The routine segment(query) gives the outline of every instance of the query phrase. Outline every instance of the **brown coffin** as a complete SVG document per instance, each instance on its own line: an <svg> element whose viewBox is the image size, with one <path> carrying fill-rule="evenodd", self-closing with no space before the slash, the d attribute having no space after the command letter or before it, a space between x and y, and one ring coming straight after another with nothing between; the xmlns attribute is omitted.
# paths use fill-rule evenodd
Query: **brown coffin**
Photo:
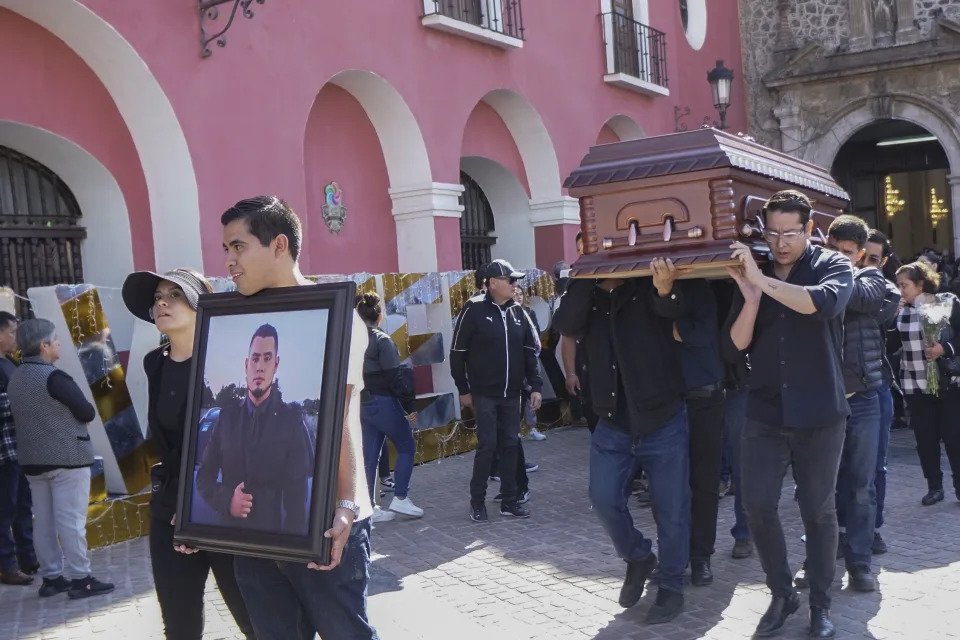
<svg viewBox="0 0 960 640"><path fill-rule="evenodd" d="M581 278L650 276L649 264L656 257L669 258L682 269L681 277L725 277L733 240L749 243L763 259L768 248L762 237L762 205L773 193L785 189L797 189L813 200L814 242L821 242L831 221L841 213L850 198L825 170L759 144L749 138L732 135L710 127L696 130L593 147L564 184L571 196L579 198L584 254L572 265L571 276Z"/></svg>

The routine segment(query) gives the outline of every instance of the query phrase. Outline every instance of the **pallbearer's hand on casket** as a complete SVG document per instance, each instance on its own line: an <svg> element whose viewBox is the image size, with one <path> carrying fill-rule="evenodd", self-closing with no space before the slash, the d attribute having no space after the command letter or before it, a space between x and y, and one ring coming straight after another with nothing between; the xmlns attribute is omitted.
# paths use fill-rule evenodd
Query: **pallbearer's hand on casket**
<svg viewBox="0 0 960 640"><path fill-rule="evenodd" d="M763 276L753 256L749 247L739 242L734 242L731 246L734 251L731 257L739 261L741 265L733 267L727 267L727 272L737 283L746 302L758 303L763 293L758 285Z"/></svg>
<svg viewBox="0 0 960 640"><path fill-rule="evenodd" d="M650 265L652 273L653 283L661 297L666 297L671 292L674 282L679 274L677 268L670 259L654 258Z"/></svg>

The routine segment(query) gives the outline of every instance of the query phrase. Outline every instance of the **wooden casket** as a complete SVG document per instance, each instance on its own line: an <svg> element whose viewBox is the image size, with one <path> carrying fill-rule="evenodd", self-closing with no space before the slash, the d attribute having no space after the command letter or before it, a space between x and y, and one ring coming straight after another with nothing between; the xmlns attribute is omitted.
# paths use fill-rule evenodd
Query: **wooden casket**
<svg viewBox="0 0 960 640"><path fill-rule="evenodd" d="M571 276L576 278L635 277L650 275L650 262L657 257L670 258L680 269L682 279L727 277L725 266L737 264L731 259L730 243L737 240L750 244L762 261L769 250L762 236L764 203L774 192L791 188L805 193L813 201L814 242L823 242L830 222L847 206L848 195L825 170L759 144L748 137L733 135L709 127L695 130L593 147L565 183L570 195L579 199L584 254L572 265Z"/></svg>

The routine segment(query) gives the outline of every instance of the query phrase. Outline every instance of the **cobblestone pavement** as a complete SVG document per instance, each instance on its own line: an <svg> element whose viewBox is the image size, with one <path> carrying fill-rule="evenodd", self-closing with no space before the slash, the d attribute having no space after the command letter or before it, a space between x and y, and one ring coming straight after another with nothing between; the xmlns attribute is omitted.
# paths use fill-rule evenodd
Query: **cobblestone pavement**
<svg viewBox="0 0 960 640"><path fill-rule="evenodd" d="M490 501L491 522L481 526L467 519L467 485L473 456L469 454L416 468L411 495L428 513L422 520L394 521L376 527L369 613L384 640L485 639L717 639L748 638L769 601L757 559L731 560L732 497L722 501L713 586L687 589L686 610L674 623L650 628L641 622L653 599L649 592L635 608L625 611L616 604L624 569L592 513L586 498L588 433L583 429L551 431L546 442L524 442L528 459L539 463L542 469L531 476L533 517L527 521L501 520ZM960 617L956 614L960 593L960 506L950 493L946 502L924 509L918 501L926 489L912 447L911 432L894 433L889 478L888 519L882 531L891 551L874 559L881 589L871 595L849 592L839 563L833 610L839 638L934 640L960 637ZM0 587L0 639L118 638L133 639L161 637L159 612L152 586L145 538L92 552L95 573L118 583L115 594L73 602L61 596L41 601L33 588ZM212 580L208 585L207 638L239 638ZM789 478L785 482L782 516L794 564L802 557L801 528ZM805 607L788 622L783 638L805 638ZM633 509L642 531L653 532L650 510Z"/></svg>

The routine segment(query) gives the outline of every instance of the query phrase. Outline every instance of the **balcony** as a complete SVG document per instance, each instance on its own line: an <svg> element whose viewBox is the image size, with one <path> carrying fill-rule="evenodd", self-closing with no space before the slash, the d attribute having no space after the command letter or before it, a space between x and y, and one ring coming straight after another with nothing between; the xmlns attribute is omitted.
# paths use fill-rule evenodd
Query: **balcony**
<svg viewBox="0 0 960 640"><path fill-rule="evenodd" d="M617 13L603 13L603 33L606 62L606 72L604 82L650 96L669 96L667 73L665 33Z"/></svg>
<svg viewBox="0 0 960 640"><path fill-rule="evenodd" d="M427 27L505 49L523 48L524 35L521 0L422 0L423 4L422 24Z"/></svg>

